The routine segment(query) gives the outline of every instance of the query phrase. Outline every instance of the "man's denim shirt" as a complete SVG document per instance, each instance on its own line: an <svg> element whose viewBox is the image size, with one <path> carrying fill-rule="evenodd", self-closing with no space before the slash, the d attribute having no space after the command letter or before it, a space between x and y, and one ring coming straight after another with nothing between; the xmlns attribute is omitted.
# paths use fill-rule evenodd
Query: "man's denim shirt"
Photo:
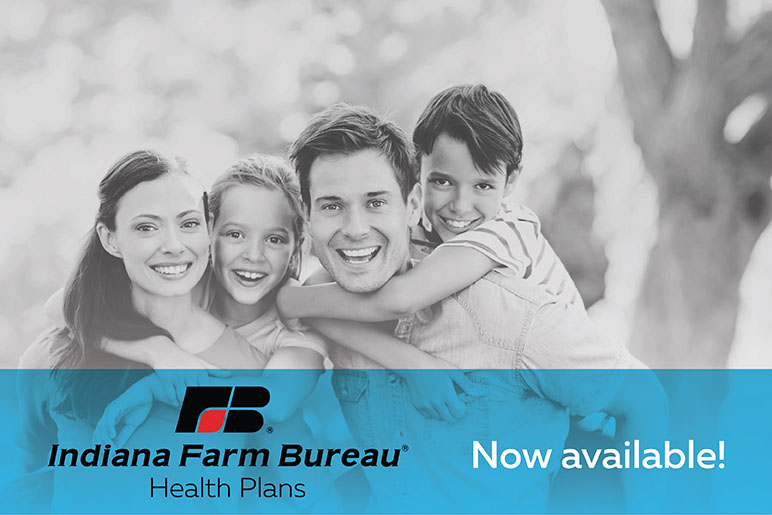
<svg viewBox="0 0 772 515"><path fill-rule="evenodd" d="M567 432L569 413L586 414L601 410L613 397L624 374L618 371L630 366L627 350L599 334L584 312L571 307L520 279L490 273L470 287L398 323L394 334L424 351L449 362L461 369L483 369L466 373L471 380L482 384L484 395L473 398L462 394L468 409L464 418L453 424L425 418L412 406L407 388L396 374L385 371L367 373L355 369L382 369L376 362L336 345L331 354L336 368L332 382L350 429L359 446L379 449L408 447L397 471L375 467L366 469L379 510L409 502L421 506L424 489L441 492L448 505L430 507L432 511L474 511L474 499L491 495L501 499L501 510L518 503L518 512L529 506L538 510L546 498L550 474L557 468ZM529 448L529 441L535 446L554 449L550 467L541 474L531 469L526 475L507 469L507 493L499 491L500 480L488 475L499 471L472 469L472 441L488 444L496 439L501 447ZM567 381L566 373L555 374L543 369L585 369ZM469 458L458 460L459 453Z"/></svg>

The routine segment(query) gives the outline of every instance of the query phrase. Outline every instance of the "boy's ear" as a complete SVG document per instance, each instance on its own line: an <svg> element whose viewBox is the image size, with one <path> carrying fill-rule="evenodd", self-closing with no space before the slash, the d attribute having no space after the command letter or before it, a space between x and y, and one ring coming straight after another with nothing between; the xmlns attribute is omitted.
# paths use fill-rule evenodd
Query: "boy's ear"
<svg viewBox="0 0 772 515"><path fill-rule="evenodd" d="M106 252L115 257L122 258L122 256L116 244L114 232L109 229L103 222L98 222L96 227L96 231L102 246Z"/></svg>
<svg viewBox="0 0 772 515"><path fill-rule="evenodd" d="M505 183L505 192L504 196L507 197L513 192L518 177L520 173L520 169L514 169L508 176Z"/></svg>
<svg viewBox="0 0 772 515"><path fill-rule="evenodd" d="M416 183L407 198L408 220L409 227L413 227L417 225L421 219L422 209L422 189L420 183Z"/></svg>

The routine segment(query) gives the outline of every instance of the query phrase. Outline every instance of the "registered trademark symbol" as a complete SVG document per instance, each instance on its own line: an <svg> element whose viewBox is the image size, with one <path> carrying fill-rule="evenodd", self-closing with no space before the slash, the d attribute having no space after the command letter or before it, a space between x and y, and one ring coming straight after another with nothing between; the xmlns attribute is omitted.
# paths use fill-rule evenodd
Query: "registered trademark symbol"
<svg viewBox="0 0 772 515"><path fill-rule="evenodd" d="M268 426L266 429L266 433L271 434L272 434L274 430L272 426Z"/></svg>
<svg viewBox="0 0 772 515"><path fill-rule="evenodd" d="M401 448L402 451L405 452L409 451L409 446L407 444L403 444Z"/></svg>

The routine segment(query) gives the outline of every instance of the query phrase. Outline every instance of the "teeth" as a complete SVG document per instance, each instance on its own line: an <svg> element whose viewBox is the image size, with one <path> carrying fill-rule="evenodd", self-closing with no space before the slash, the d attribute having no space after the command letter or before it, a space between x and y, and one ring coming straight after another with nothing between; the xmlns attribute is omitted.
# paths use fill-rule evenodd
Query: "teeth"
<svg viewBox="0 0 772 515"><path fill-rule="evenodd" d="M233 272L238 276L245 279L250 280L257 280L263 278L266 274L255 272L245 271L241 270L237 270Z"/></svg>
<svg viewBox="0 0 772 515"><path fill-rule="evenodd" d="M471 225L474 221L475 220L464 221L458 220L444 219L447 225L453 228L460 229L466 228L467 227Z"/></svg>
<svg viewBox="0 0 772 515"><path fill-rule="evenodd" d="M161 266L157 266L151 267L156 271L164 275L178 275L184 273L188 268L190 264L181 264L183 265Z"/></svg>
<svg viewBox="0 0 772 515"><path fill-rule="evenodd" d="M370 255L374 253L378 250L377 246L370 247L361 249L352 249L340 250L346 257L353 258L365 257Z"/></svg>

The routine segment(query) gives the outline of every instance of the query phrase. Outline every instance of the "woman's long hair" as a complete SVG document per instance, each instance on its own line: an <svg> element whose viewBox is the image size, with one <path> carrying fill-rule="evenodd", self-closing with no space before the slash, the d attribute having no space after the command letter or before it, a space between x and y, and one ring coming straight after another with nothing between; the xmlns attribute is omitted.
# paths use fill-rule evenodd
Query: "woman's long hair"
<svg viewBox="0 0 772 515"><path fill-rule="evenodd" d="M100 222L114 232L116 214L120 201L125 194L141 183L152 181L171 173L188 174L184 162L177 158L169 158L150 150L138 150L125 155L116 162L101 181L98 190L99 207L95 222L78 263L65 289L64 312L66 327L62 334L64 342L54 356L54 374L58 400L55 406L57 411L93 422L100 414L106 404L127 386L127 375L116 372L94 373L73 369L132 368L132 362L115 357L101 350L102 338L129 341L161 335L171 338L170 334L139 313L133 306L131 294L131 283L122 260L108 253L101 244L96 228Z"/></svg>

